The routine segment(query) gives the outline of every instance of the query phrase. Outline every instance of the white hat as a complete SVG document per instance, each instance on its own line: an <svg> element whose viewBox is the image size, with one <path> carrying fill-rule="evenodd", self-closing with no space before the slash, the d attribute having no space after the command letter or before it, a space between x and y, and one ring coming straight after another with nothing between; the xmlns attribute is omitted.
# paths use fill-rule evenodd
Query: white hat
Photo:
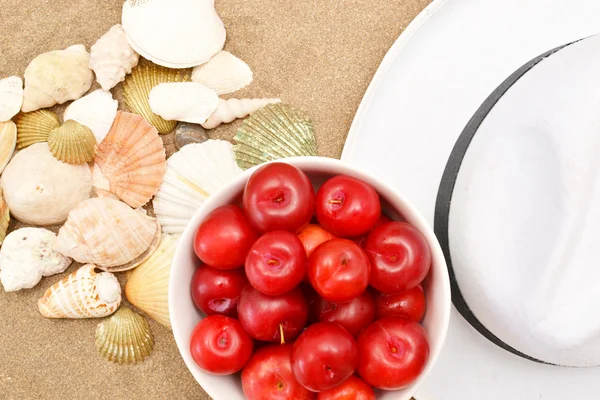
<svg viewBox="0 0 600 400"><path fill-rule="evenodd" d="M458 26L439 16L429 24L437 24L439 40L432 40L432 28L419 36L412 30L395 54L398 58L385 60L358 113L342 158L386 178L412 199L434 226L455 276L453 299L456 308L440 361L416 397L420 400L555 400L567 398L600 399L600 355L600 145L600 36L577 40L600 31L600 5L591 1L577 0L570 14L556 12L572 9L567 1L558 0L542 10L543 1L520 2L508 0L516 12L539 17L528 26L517 19L500 19L501 2L485 2L485 11L474 5L449 2L445 7L464 8L455 14L489 14L487 24L463 18L462 37L483 35L469 43L453 43L460 35L441 30ZM472 62L490 67L490 73L467 74L457 70ZM463 54L487 42L495 52L484 49L462 61ZM451 59L434 66L421 63L444 56ZM427 79L450 86L435 91L436 84L422 84ZM435 74L448 67L456 69L444 75L445 81ZM451 98L462 86L469 96ZM420 68L428 72L418 76L407 73ZM560 16L573 21L560 25ZM428 47L440 43L456 47ZM430 121L437 117L447 125ZM393 93L406 90L404 97ZM489 33L495 29L505 29L500 33ZM457 107L451 101L464 102Z"/></svg>

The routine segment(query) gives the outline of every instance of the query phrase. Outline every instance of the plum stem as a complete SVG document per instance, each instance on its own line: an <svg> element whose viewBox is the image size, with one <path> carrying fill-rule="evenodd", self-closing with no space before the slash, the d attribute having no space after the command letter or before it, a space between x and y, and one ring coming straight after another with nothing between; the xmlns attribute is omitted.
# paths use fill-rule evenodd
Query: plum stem
<svg viewBox="0 0 600 400"><path fill-rule="evenodd" d="M279 324L280 333L281 341L281 345L287 344L285 342L283 327L283 325L281 324Z"/></svg>

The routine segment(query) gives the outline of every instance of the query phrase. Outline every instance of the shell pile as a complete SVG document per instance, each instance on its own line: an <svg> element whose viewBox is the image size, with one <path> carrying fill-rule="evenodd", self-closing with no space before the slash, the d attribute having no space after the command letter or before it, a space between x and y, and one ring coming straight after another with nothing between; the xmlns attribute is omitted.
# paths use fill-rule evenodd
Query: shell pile
<svg viewBox="0 0 600 400"><path fill-rule="evenodd" d="M0 77L0 281L6 292L35 287L44 276L63 273L73 260L85 265L51 285L37 303L40 314L48 318L107 318L96 327L96 347L103 359L120 364L130 364L145 360L153 351L154 341L147 318L121 305L121 287L114 273L131 270L124 290L131 305L169 329L168 288L171 266L179 237L192 216L210 195L232 181L245 168L280 157L316 154L316 143L309 118L275 98L220 98L252 84L254 74L247 63L224 49L226 30L211 0L125 0L121 24L114 25L88 50L80 44L40 54L29 63L22 76ZM210 140L210 130L246 117L235 137L235 146L227 140ZM177 151L168 159L161 135L173 132L167 143L175 143ZM110 92L122 83L125 112ZM36 226L9 231L10 216L22 223ZM47 108L69 102L61 116ZM58 234L40 227L60 225ZM88 93L95 80L101 88Z"/></svg>

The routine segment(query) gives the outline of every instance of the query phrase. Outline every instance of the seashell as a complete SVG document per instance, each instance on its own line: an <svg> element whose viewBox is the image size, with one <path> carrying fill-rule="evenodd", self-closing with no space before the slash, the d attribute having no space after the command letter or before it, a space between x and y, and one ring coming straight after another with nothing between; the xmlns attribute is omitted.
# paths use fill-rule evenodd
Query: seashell
<svg viewBox="0 0 600 400"><path fill-rule="evenodd" d="M54 251L53 246L56 240L56 234L43 228L21 228L7 235L0 250L0 279L6 292L11 292L34 287L39 283L43 276L49 276L63 272L70 265L72 260Z"/></svg>
<svg viewBox="0 0 600 400"><path fill-rule="evenodd" d="M181 82L190 80L190 70L174 70L151 64L145 65L141 65L134 69L129 77L125 80L123 94L124 101L130 110L142 116L162 134L170 133L176 126L177 121L167 121L152 112L148 99L151 90L160 83L173 82Z"/></svg>
<svg viewBox="0 0 600 400"><path fill-rule="evenodd" d="M149 124L140 116L131 113L119 112L109 133L97 150L96 162L99 168L98 173L102 175L109 184L109 190L132 207L136 208L146 204L159 189L166 170L166 156L163 143L156 129Z"/></svg>
<svg viewBox="0 0 600 400"><path fill-rule="evenodd" d="M69 214L67 221L60 230L55 246L55 250L80 262L94 264L103 270L118 271L133 268L149 257L160 241L160 227L156 220L132 209L121 201L99 197L89 199L80 203Z"/></svg>
<svg viewBox="0 0 600 400"><path fill-rule="evenodd" d="M0 122L0 173L2 172L10 160L14 152L16 146L17 136L17 128L15 124L11 121L5 122Z"/></svg>
<svg viewBox="0 0 600 400"><path fill-rule="evenodd" d="M21 222L34 225L50 225L59 224L65 221L70 210L81 202L89 198L92 187L92 179L90 167L86 164L76 165L68 164L58 161L50 152L47 143L37 143L17 153L11 160L0 177L0 186L4 192L4 196L13 216Z"/></svg>
<svg viewBox="0 0 600 400"><path fill-rule="evenodd" d="M59 160L69 164L81 164L91 162L94 158L94 153L96 145L96 139L92 132L89 128L78 123L72 120L67 120L62 126L54 130L49 134L48 141L48 146L51 153Z"/></svg>
<svg viewBox="0 0 600 400"><path fill-rule="evenodd" d="M4 198L3 192L0 187L0 246L4 242L10 221L10 212L7 204Z"/></svg>
<svg viewBox="0 0 600 400"><path fill-rule="evenodd" d="M253 74L249 66L242 60L226 51L221 51L215 55L205 64L200 65L194 68L192 72L192 81L203 84L214 91L219 95L231 93L243 88L251 83L253 79Z"/></svg>
<svg viewBox="0 0 600 400"><path fill-rule="evenodd" d="M92 70L88 68L89 60L89 54L83 45L75 45L63 50L53 51L41 54L34 58L26 69L24 74L25 80L24 97L21 111L29 112L74 100L79 98L90 89L94 78Z"/></svg>
<svg viewBox="0 0 600 400"><path fill-rule="evenodd" d="M72 120L90 128L96 139L96 143L101 143L109 131L115 119L118 107L118 101L114 100L111 93L98 89L70 104L66 109L63 116L63 121Z"/></svg>
<svg viewBox="0 0 600 400"><path fill-rule="evenodd" d="M201 125L197 124L192 124L184 122L180 122L177 126L175 132L175 144L178 150L188 144L195 143L202 143L208 140L209 138L205 130Z"/></svg>
<svg viewBox="0 0 600 400"><path fill-rule="evenodd" d="M167 120L181 121L201 124L205 122L208 118L217 108L219 104L219 99L215 92L198 83L190 82L182 82L178 83L166 83L160 84L151 90L149 97L149 103L152 111Z"/></svg>
<svg viewBox="0 0 600 400"><path fill-rule="evenodd" d="M23 149L33 144L47 141L49 133L60 126L60 122L58 116L54 113L48 110L40 110L30 113L19 113L14 119L17 126L17 149Z"/></svg>
<svg viewBox="0 0 600 400"><path fill-rule="evenodd" d="M121 288L116 276L109 272L95 272L96 266L88 263L47 289L42 298L38 300L38 308L43 317L50 318L97 318L107 316L115 312L121 303Z"/></svg>
<svg viewBox="0 0 600 400"><path fill-rule="evenodd" d="M163 233L182 233L187 223L196 211L211 194L228 183L242 171L235 162L232 144L222 140L209 140L203 143L187 145L170 157L167 161L167 171L163 182L153 201L154 211L163 228Z"/></svg>
<svg viewBox="0 0 600 400"><path fill-rule="evenodd" d="M227 99L229 100L220 99L219 106L207 120L207 121L201 124L206 129L213 129L223 123L229 123L238 118L243 118L257 110L269 104L281 103L281 99Z"/></svg>
<svg viewBox="0 0 600 400"><path fill-rule="evenodd" d="M164 326L171 328L168 304L168 290L171 265L177 245L179 237L171 235L163 235L161 242L158 248L149 259L133 270L127 281L125 288L126 297L129 302L155 320Z"/></svg>
<svg viewBox="0 0 600 400"><path fill-rule="evenodd" d="M306 115L287 105L271 104L260 109L250 115L238 130L234 138L236 142L234 149L237 162L240 167L246 169L264 162L287 157L300 156L316 156L316 141L311 120Z"/></svg>
<svg viewBox="0 0 600 400"><path fill-rule="evenodd" d="M0 80L0 122L4 122L9 120L19 112L21 108L23 100L23 82L21 78L16 76L12 76Z"/></svg>
<svg viewBox="0 0 600 400"><path fill-rule="evenodd" d="M154 340L147 319L123 305L114 315L100 323L96 328L95 339L96 348L101 356L108 361L114 362L120 364L134 364L142 361L150 355L154 347Z"/></svg>
<svg viewBox="0 0 600 400"><path fill-rule="evenodd" d="M95 73L97 81L105 91L108 91L119 83L124 81L127 74L131 73L132 69L138 65L139 56L128 43L125 32L120 24L116 24L95 43L91 48L89 66Z"/></svg>
<svg viewBox="0 0 600 400"><path fill-rule="evenodd" d="M139 54L157 64L172 68L185 68L203 64L223 48L226 36L225 28L214 7L214 0L126 0L123 6L122 15L122 23L130 44Z"/></svg>

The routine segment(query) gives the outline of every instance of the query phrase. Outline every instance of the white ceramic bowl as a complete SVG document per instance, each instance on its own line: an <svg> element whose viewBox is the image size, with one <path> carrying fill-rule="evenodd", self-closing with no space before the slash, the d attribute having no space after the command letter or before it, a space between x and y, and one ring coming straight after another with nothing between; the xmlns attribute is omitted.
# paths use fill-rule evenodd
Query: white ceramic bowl
<svg viewBox="0 0 600 400"><path fill-rule="evenodd" d="M411 386L402 390L387 392L380 391L377 395L378 399L409 400L432 368L437 359L446 336L451 306L450 287L447 269L443 255L434 233L417 210L400 194L376 178L352 166L335 159L319 157L297 157L286 159L282 161L296 166L308 174L316 190L326 179L336 175L343 174L356 177L372 185L380 195L384 212L394 219L401 215L424 234L430 246L433 261L429 275L424 284L427 303L427 310L422 323L429 335L431 354L427 365L421 377ZM189 343L192 331L203 316L195 307L190 294L190 283L198 261L193 249L193 239L198 226L210 212L219 207L239 199L246 182L254 171L254 168L244 172L228 185L211 196L196 213L190 221L181 237L173 262L169 286L169 309L173 333L180 352L187 366L194 377L206 392L215 400L245 400L239 374L231 376L216 376L202 371L194 362L190 352Z"/></svg>

